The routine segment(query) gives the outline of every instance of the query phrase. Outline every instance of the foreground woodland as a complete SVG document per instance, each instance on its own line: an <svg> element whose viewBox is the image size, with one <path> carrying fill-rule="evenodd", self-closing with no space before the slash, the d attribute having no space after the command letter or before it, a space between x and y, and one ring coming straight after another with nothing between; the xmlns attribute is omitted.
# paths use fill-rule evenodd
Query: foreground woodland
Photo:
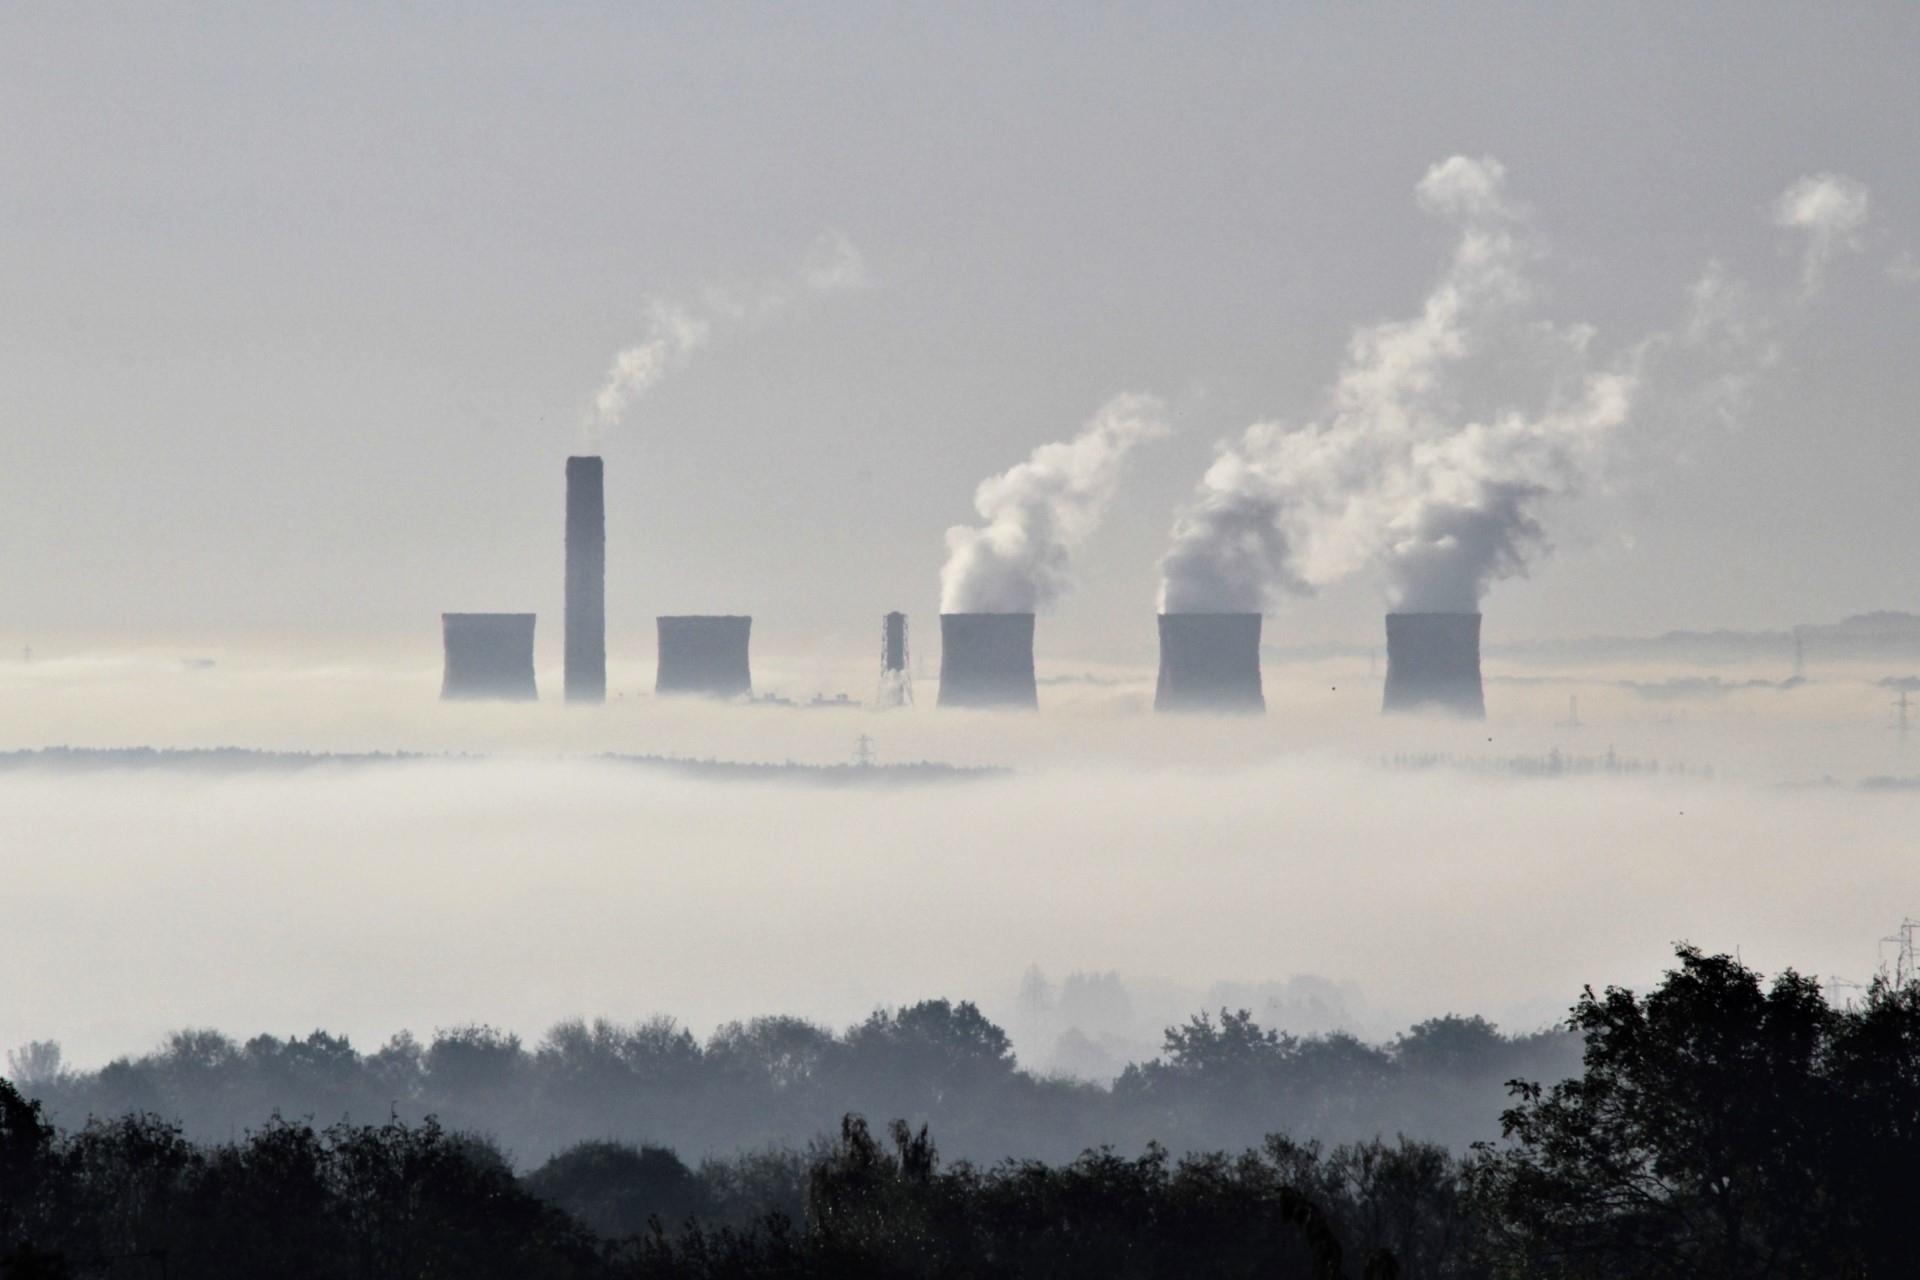
<svg viewBox="0 0 1920 1280"><path fill-rule="evenodd" d="M1514 1076L1507 1110L1467 1149L1387 1133L1330 1144L1275 1126L1207 1147L1092 1143L1072 1158L945 1159L936 1139L958 1093L993 1088L1040 1124L1056 1099L1071 1107L1083 1086L1023 1076L997 1030L969 1006L935 1002L884 1015L832 1042L887 1044L899 1102L883 1135L849 1112L805 1145L748 1146L688 1163L666 1145L602 1138L576 1141L520 1174L495 1140L477 1095L459 1124L400 1116L326 1123L267 1114L239 1136L195 1139L178 1118L134 1106L67 1121L79 1085L71 1077L39 1082L63 1100L57 1127L37 1094L0 1083L0 1274L11 1280L53 1276L1110 1277L1114 1276L1751 1277L1908 1276L1920 1240L1920 986L1878 982L1858 1003L1834 1008L1813 981L1788 971L1769 982L1734 959L1681 948L1677 965L1652 992L1586 991L1568 1018L1580 1054L1564 1078ZM1170 1030L1162 1058L1129 1069L1109 1095L1190 1134L1277 1097L1307 1108L1302 1045L1229 1012ZM1398 1106L1432 1028L1385 1054L1373 1098ZM443 1042L511 1061L539 1062L503 1037L476 1034ZM447 1069L439 1039L409 1068L425 1079ZM1367 1096L1348 1083L1333 1101L1364 1125ZM1466 1046L1493 1033L1471 1020L1441 1021ZM477 1071L471 1088L493 1081L501 1105L525 1107L524 1095Z"/></svg>

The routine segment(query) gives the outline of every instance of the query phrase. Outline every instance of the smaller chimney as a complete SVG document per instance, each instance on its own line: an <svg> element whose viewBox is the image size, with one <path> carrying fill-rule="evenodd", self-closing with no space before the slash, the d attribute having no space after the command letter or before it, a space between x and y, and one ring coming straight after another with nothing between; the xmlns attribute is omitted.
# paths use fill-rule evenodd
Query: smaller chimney
<svg viewBox="0 0 1920 1280"><path fill-rule="evenodd" d="M1011 709L1037 710L1037 691L1033 655L1034 613L954 613L941 616L942 656L938 707Z"/></svg>
<svg viewBox="0 0 1920 1280"><path fill-rule="evenodd" d="M887 613L883 620L883 675L897 675L905 672L907 665L907 618L904 613L896 611Z"/></svg>
<svg viewBox="0 0 1920 1280"><path fill-rule="evenodd" d="M876 706L884 708L908 706L913 702L912 678L909 669L907 614L895 611L884 614L882 632L882 666L876 693Z"/></svg>
<svg viewBox="0 0 1920 1280"><path fill-rule="evenodd" d="M444 670L442 700L537 700L537 690L533 663L535 614L467 613L443 613Z"/></svg>
<svg viewBox="0 0 1920 1280"><path fill-rule="evenodd" d="M1387 615L1388 661L1383 703L1385 713L1430 711L1483 720L1485 713L1479 656L1480 613L1391 613Z"/></svg>
<svg viewBox="0 0 1920 1280"><path fill-rule="evenodd" d="M1171 613L1159 615L1160 663L1155 702L1155 712L1263 713L1265 709L1259 658L1262 615L1254 613Z"/></svg>
<svg viewBox="0 0 1920 1280"><path fill-rule="evenodd" d="M751 616L724 615L720 616L658 616L658 658L656 693L663 695L687 694L723 698L752 696L749 651Z"/></svg>

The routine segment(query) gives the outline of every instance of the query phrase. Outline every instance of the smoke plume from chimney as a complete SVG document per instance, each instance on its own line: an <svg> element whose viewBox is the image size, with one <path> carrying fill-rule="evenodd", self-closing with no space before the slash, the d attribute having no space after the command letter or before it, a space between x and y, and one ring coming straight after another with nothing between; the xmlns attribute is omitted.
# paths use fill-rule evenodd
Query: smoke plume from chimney
<svg viewBox="0 0 1920 1280"><path fill-rule="evenodd" d="M1050 607L1070 585L1070 554L1092 534L1115 493L1127 457L1138 443L1168 434L1164 405L1155 397L1124 393L1105 404L1071 441L1050 443L1035 449L1028 460L979 484L974 501L984 525L951 527L946 534L949 556L941 574L941 613L1033 613Z"/></svg>
<svg viewBox="0 0 1920 1280"><path fill-rule="evenodd" d="M583 414L581 428L583 453L598 454L605 432L622 421L633 404L710 341L717 329L745 327L772 321L808 297L867 288L872 284L861 255L844 236L831 232L822 237L798 269L790 275L742 288L714 285L702 290L698 303L684 304L658 298L650 300L647 332L644 340L617 353L599 390Z"/></svg>

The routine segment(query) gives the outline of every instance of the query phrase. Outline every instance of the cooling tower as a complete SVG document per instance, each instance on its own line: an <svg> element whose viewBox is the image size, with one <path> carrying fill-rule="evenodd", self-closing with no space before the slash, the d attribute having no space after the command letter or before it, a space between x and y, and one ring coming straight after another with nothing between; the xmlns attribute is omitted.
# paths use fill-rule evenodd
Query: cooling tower
<svg viewBox="0 0 1920 1280"><path fill-rule="evenodd" d="M751 618L747 616L663 616L658 618L658 660L656 693L734 697L751 695L749 644Z"/></svg>
<svg viewBox="0 0 1920 1280"><path fill-rule="evenodd" d="M939 707L1038 709L1033 656L1034 615L1030 613L957 613L941 615L942 648Z"/></svg>
<svg viewBox="0 0 1920 1280"><path fill-rule="evenodd" d="M566 469L564 692L568 702L602 703L606 696L605 610L605 520L602 458L589 456L568 457Z"/></svg>
<svg viewBox="0 0 1920 1280"><path fill-rule="evenodd" d="M1485 718L1479 655L1480 613L1393 613L1386 616L1388 659L1383 709L1387 713L1431 710L1472 718Z"/></svg>
<svg viewBox="0 0 1920 1280"><path fill-rule="evenodd" d="M446 613L442 614L445 661L441 698L447 700L473 699L534 700L537 696L533 659L535 614Z"/></svg>
<svg viewBox="0 0 1920 1280"><path fill-rule="evenodd" d="M1262 621L1260 613L1175 613L1159 615L1160 664L1155 699L1156 712L1263 713L1265 709L1261 678L1259 649Z"/></svg>

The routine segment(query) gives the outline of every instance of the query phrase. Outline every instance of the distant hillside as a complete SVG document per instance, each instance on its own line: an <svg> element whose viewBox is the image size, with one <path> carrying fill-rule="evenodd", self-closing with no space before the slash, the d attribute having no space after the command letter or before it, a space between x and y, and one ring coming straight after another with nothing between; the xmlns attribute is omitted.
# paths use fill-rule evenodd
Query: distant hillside
<svg viewBox="0 0 1920 1280"><path fill-rule="evenodd" d="M1794 628L1758 631L1673 631L1650 637L1594 637L1487 645L1488 654L1528 661L1633 661L1656 659L1707 664L1771 660L1792 664L1798 647L1808 663L1844 660L1920 660L1920 615L1895 611L1874 611L1828 624L1805 624Z"/></svg>
<svg viewBox="0 0 1920 1280"><path fill-rule="evenodd" d="M1482 649L1486 656L1539 664L1665 661L1710 665L1772 660L1791 665L1796 655L1796 640L1807 662L1853 660L1920 661L1920 614L1897 611L1877 611L1851 616L1839 622L1772 630L1671 631L1655 636L1598 636L1530 641L1487 640ZM1278 661L1314 661L1332 657L1382 655L1385 646L1331 642L1296 646L1263 646L1263 655Z"/></svg>

